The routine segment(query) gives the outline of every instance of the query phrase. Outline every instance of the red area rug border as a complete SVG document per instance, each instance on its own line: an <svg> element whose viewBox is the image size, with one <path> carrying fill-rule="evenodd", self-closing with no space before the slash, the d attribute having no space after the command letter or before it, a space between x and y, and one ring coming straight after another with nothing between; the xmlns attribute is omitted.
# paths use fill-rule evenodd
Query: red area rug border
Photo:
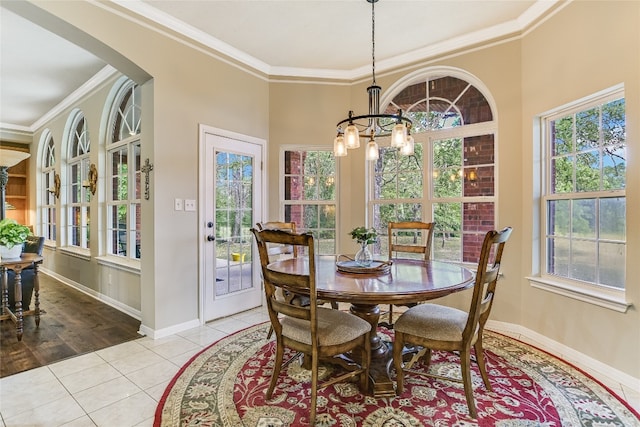
<svg viewBox="0 0 640 427"><path fill-rule="evenodd" d="M271 321L266 321L264 322L260 322L234 332L213 342L205 347L193 356L181 367L168 384L164 391L162 396L158 403L155 413L153 427L159 427L160 425L162 410L166 402L166 400L177 380L192 363L203 353L216 344L224 339L227 339L248 329L263 324L269 323Z"/></svg>
<svg viewBox="0 0 640 427"><path fill-rule="evenodd" d="M631 412L640 419L640 413L634 408L623 398L609 387L589 373L570 362L548 351L531 344L527 342L503 333L486 328L494 334L499 335L518 342L535 349L569 366L575 370L581 373L605 389L625 406Z"/></svg>

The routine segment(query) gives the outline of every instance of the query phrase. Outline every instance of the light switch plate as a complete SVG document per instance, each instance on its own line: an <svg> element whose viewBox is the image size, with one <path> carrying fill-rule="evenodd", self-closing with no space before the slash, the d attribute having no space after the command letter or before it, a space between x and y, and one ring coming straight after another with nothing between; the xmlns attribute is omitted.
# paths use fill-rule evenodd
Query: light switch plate
<svg viewBox="0 0 640 427"><path fill-rule="evenodd" d="M183 199L179 199L178 198L174 199L174 210L177 211L182 211L183 209Z"/></svg>
<svg viewBox="0 0 640 427"><path fill-rule="evenodd" d="M184 207L185 211L195 211L196 209L196 201L192 199L185 199L184 203Z"/></svg>

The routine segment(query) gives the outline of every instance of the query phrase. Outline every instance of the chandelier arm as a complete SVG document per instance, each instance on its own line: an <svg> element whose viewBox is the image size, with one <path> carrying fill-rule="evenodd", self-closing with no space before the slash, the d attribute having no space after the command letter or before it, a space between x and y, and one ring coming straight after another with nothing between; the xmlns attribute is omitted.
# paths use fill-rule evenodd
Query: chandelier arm
<svg viewBox="0 0 640 427"><path fill-rule="evenodd" d="M365 114L367 115L352 116L337 123L336 127L340 127L342 125L346 123L351 124L357 124L353 122L360 120L374 118L385 118L392 119L396 121L396 123L404 123L407 125L412 125L412 120L405 116L400 116L396 114Z"/></svg>

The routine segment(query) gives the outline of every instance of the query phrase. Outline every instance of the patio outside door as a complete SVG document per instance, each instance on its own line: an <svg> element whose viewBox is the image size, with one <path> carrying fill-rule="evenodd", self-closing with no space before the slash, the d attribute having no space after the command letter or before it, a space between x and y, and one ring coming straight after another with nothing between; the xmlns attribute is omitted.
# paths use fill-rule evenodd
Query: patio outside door
<svg viewBox="0 0 640 427"><path fill-rule="evenodd" d="M231 137L218 134L213 130L206 129L201 135L204 139L205 177L206 182L204 200L206 205L204 216L204 284L203 313L205 322L260 306L262 299L262 294L258 256L254 251L253 236L250 230L259 219L256 214L262 211L262 144L251 142L249 137L235 135Z"/></svg>

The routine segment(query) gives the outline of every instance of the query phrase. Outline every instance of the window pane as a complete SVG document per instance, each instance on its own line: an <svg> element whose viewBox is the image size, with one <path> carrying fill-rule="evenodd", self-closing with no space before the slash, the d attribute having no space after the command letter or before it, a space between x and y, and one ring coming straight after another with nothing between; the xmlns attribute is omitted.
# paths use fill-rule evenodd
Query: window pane
<svg viewBox="0 0 640 427"><path fill-rule="evenodd" d="M583 153L576 154L576 191L580 192L583 191L598 191L600 188L600 164L599 151L594 150Z"/></svg>
<svg viewBox="0 0 640 427"><path fill-rule="evenodd" d="M572 217L571 215L573 237L588 238L596 238L596 199L583 199L581 200L574 200L572 206Z"/></svg>
<svg viewBox="0 0 640 427"><path fill-rule="evenodd" d="M457 261L461 261L462 253L462 203L438 203L434 205L434 213L433 217L436 224L436 229L434 233L434 255L437 260Z"/></svg>
<svg viewBox="0 0 640 427"><path fill-rule="evenodd" d="M591 149L598 147L599 137L599 108L593 108L576 114L576 150L579 151Z"/></svg>
<svg viewBox="0 0 640 427"><path fill-rule="evenodd" d="M598 283L617 288L624 289L625 277L625 245L621 243L615 243L599 242L599 258L598 262L599 268L599 278Z"/></svg>
<svg viewBox="0 0 640 427"><path fill-rule="evenodd" d="M336 207L335 205L322 205L319 210L320 214L320 220L319 227L322 229L335 229L336 223L335 217Z"/></svg>
<svg viewBox="0 0 640 427"><path fill-rule="evenodd" d="M547 270L548 273L564 277L569 277L569 250L570 242L568 239L550 238L547 241L547 251L549 260Z"/></svg>
<svg viewBox="0 0 640 427"><path fill-rule="evenodd" d="M553 156L564 155L573 152L573 116L569 116L564 118L551 122L551 152Z"/></svg>
<svg viewBox="0 0 640 427"><path fill-rule="evenodd" d="M602 159L603 165L603 190L609 190L624 189L626 185L625 176L626 178L626 147L621 147L605 146Z"/></svg>
<svg viewBox="0 0 640 427"><path fill-rule="evenodd" d="M571 244L570 259L570 276L571 278L588 282L595 283L597 278L596 272L597 260L596 252L597 246L596 241L587 241L577 240L573 239Z"/></svg>
<svg viewBox="0 0 640 427"><path fill-rule="evenodd" d="M570 200L556 200L548 202L548 226L549 234L560 236L568 237L570 230Z"/></svg>
<svg viewBox="0 0 640 427"><path fill-rule="evenodd" d="M551 193L568 193L574 191L573 180L573 158L569 156L552 159L551 162Z"/></svg>
<svg viewBox="0 0 640 427"><path fill-rule="evenodd" d="M625 99L619 99L604 105L602 111L602 122L604 145L607 146L622 144L626 142Z"/></svg>
<svg viewBox="0 0 640 427"><path fill-rule="evenodd" d="M621 197L617 198L612 198L600 199L600 208L599 229L600 239L617 240L624 241L626 237L626 199Z"/></svg>

